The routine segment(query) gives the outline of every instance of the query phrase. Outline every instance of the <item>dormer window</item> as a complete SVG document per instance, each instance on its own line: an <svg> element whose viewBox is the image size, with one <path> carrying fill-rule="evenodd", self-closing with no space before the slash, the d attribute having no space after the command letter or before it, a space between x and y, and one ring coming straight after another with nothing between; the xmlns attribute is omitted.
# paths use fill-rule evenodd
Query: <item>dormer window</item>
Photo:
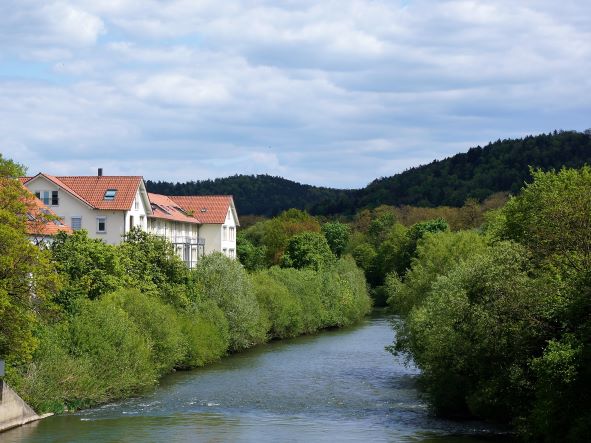
<svg viewBox="0 0 591 443"><path fill-rule="evenodd" d="M111 201L115 198L117 190L115 189L109 189L105 191L104 198L105 201Z"/></svg>

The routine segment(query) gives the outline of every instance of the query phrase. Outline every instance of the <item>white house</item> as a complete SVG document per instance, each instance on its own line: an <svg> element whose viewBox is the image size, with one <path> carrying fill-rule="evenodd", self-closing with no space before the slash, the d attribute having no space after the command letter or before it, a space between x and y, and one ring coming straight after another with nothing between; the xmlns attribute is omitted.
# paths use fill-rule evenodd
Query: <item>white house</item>
<svg viewBox="0 0 591 443"><path fill-rule="evenodd" d="M148 193L151 204L152 214L148 219L148 232L164 237L172 243L178 255L190 268L194 267L200 257L204 256L206 240L200 236L200 224L199 220L187 212L167 196L156 194Z"/></svg>
<svg viewBox="0 0 591 443"><path fill-rule="evenodd" d="M173 244L178 255L189 267L193 267L201 256L216 251L221 252L232 258L236 258L236 229L239 224L234 202L232 196L167 196L147 193L144 181L141 176L103 176L100 168L96 176L56 176L40 173L33 177L20 179L24 185L38 198L74 230L85 229L91 238L98 238L110 244L119 244L132 227L138 227L144 231L165 237Z"/></svg>
<svg viewBox="0 0 591 443"><path fill-rule="evenodd" d="M239 225L239 222L233 198L232 196L224 195L218 195L216 196L169 196L169 198L178 204L183 210L199 220L200 225L199 236L205 239L205 255L214 251L220 251L225 255L232 258L236 258L236 230Z"/></svg>
<svg viewBox="0 0 591 443"><path fill-rule="evenodd" d="M91 238L98 238L110 244L117 244L121 242L124 235L133 227L137 226L146 231L148 216L153 215L143 179L139 176L103 176L100 168L96 176L56 176L40 173L33 177L22 180L25 186L38 198L74 230L85 229Z"/></svg>

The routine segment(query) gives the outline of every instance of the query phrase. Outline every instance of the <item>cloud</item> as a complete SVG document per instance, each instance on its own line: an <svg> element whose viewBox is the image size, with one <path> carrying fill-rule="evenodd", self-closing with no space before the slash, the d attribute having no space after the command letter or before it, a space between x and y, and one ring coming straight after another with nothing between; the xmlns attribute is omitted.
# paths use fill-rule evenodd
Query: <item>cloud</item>
<svg viewBox="0 0 591 443"><path fill-rule="evenodd" d="M341 0L313 1L229 0L224 2L183 0L112 0L6 1L0 7L0 42L5 50L0 57L0 145L3 153L29 165L32 172L91 173L100 165L109 173L137 173L151 179L188 180L242 173L270 173L315 184L349 187L362 186L379 176L385 176L493 140L562 128L583 130L589 127L591 83L591 12L583 0L548 1L390 0Z"/></svg>

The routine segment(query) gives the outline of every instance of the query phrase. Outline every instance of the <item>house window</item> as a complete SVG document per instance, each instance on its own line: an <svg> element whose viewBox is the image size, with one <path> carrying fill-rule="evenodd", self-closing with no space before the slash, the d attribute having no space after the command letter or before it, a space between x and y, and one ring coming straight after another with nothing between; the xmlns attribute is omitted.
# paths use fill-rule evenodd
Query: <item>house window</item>
<svg viewBox="0 0 591 443"><path fill-rule="evenodd" d="M142 226L143 228L144 222L144 217L145 219L144 215L140 215L140 226Z"/></svg>
<svg viewBox="0 0 591 443"><path fill-rule="evenodd" d="M227 248L223 248L223 253L226 257L228 255Z"/></svg>
<svg viewBox="0 0 591 443"><path fill-rule="evenodd" d="M96 222L97 220L97 228L96 232L99 233L106 233L106 217L97 217Z"/></svg>
<svg viewBox="0 0 591 443"><path fill-rule="evenodd" d="M42 201L45 205L50 206L58 206L59 204L59 200L58 191L37 191L36 193L35 191L35 196Z"/></svg>
<svg viewBox="0 0 591 443"><path fill-rule="evenodd" d="M135 210L139 210L139 200L136 198L134 202L134 204Z"/></svg>
<svg viewBox="0 0 591 443"><path fill-rule="evenodd" d="M111 201L115 199L116 194L117 190L115 189L107 189L105 192L104 196L104 200L107 201Z"/></svg>
<svg viewBox="0 0 591 443"><path fill-rule="evenodd" d="M229 249L229 257L234 258L235 258L235 250L233 249Z"/></svg>
<svg viewBox="0 0 591 443"><path fill-rule="evenodd" d="M228 228L225 226L223 226L223 235L222 239L223 241L227 241L228 239Z"/></svg>
<svg viewBox="0 0 591 443"><path fill-rule="evenodd" d="M129 220L129 225L130 229L134 227L134 216L132 215L130 215Z"/></svg>
<svg viewBox="0 0 591 443"><path fill-rule="evenodd" d="M229 239L230 241L234 241L235 239L235 229L234 227L230 227L229 230Z"/></svg>
<svg viewBox="0 0 591 443"><path fill-rule="evenodd" d="M83 219L79 216L72 216L71 219L71 226L74 231L79 230L82 228L81 219Z"/></svg>

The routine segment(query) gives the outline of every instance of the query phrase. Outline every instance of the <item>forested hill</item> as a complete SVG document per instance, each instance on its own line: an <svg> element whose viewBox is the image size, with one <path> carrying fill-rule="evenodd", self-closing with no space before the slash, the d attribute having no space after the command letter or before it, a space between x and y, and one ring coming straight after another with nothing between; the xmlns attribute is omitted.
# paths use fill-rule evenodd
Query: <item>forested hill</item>
<svg viewBox="0 0 591 443"><path fill-rule="evenodd" d="M484 147L478 146L449 158L413 168L396 175L375 180L366 187L359 190L341 190L304 185L278 177L266 175L238 175L226 178L182 183L155 182L147 181L148 191L170 195L211 194L234 194L239 213L271 216L289 208L305 209L314 214L324 215L353 213L364 207L374 207L380 204L426 206L461 206L469 196L481 200L496 192L505 191L516 193L530 177L529 166L540 167L545 170L564 166L577 167L591 163L591 132L557 131L551 133L517 139L499 140Z"/></svg>
<svg viewBox="0 0 591 443"><path fill-rule="evenodd" d="M218 178L214 180L192 181L184 183L153 182L149 180L146 183L148 191L168 195L207 195L226 194L233 195L239 214L248 215L255 215L274 216L286 209L292 208L305 209L314 213L314 207L320 202L331 203L331 207L326 209L331 213L345 212L353 208L352 196L357 191L347 190L341 190L305 185L279 177L267 175L236 175L225 178ZM342 208L335 207L335 203L342 199L346 200L346 205Z"/></svg>

